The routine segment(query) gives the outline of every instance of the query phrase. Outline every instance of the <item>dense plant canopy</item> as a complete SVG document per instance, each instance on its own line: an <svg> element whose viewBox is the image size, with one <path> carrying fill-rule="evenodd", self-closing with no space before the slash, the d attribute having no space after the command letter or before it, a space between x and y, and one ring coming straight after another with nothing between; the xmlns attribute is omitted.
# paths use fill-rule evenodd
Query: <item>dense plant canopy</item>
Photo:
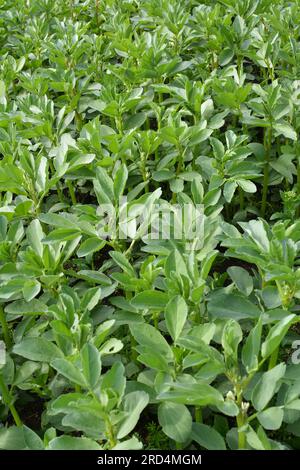
<svg viewBox="0 0 300 470"><path fill-rule="evenodd" d="M0 0L0 338L0 449L14 449L296 449L300 447L300 365L299 342L300 270L300 143L300 3L296 0L84 0Z"/></svg>

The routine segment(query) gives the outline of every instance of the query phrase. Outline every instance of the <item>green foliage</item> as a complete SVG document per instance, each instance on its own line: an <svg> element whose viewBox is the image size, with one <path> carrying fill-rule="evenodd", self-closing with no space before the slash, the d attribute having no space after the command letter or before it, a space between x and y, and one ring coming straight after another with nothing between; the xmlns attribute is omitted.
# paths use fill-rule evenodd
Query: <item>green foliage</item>
<svg viewBox="0 0 300 470"><path fill-rule="evenodd" d="M0 423L0 449L56 450L193 449L223 450L228 449L271 450L299 448L300 424L300 380L294 341L299 343L300 255L300 146L299 141L300 7L299 1L242 0L202 1L184 0L94 0L63 2L55 0L4 0L0 2ZM35 403L41 403L36 426L29 422L26 409Z"/></svg>

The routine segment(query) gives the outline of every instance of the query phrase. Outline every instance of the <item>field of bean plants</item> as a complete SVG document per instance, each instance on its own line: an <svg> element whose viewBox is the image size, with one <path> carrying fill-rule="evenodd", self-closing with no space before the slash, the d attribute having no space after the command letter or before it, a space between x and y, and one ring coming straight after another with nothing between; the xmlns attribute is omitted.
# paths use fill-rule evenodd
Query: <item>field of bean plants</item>
<svg viewBox="0 0 300 470"><path fill-rule="evenodd" d="M286 450L300 449L300 141L300 0L0 0L0 449L7 450Z"/></svg>

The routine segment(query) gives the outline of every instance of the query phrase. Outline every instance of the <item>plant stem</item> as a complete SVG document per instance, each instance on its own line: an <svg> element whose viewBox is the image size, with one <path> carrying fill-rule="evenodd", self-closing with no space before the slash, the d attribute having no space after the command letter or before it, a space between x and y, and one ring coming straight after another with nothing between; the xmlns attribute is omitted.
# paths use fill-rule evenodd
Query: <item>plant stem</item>
<svg viewBox="0 0 300 470"><path fill-rule="evenodd" d="M95 0L95 11L96 21L96 25L99 26L99 0Z"/></svg>
<svg viewBox="0 0 300 470"><path fill-rule="evenodd" d="M178 175L182 172L184 165L184 151L181 145L179 143L177 147L178 153L178 162L176 171L176 175Z"/></svg>
<svg viewBox="0 0 300 470"><path fill-rule="evenodd" d="M269 359L268 370L270 370L274 367L276 366L279 352L279 347L277 347L273 352L271 355Z"/></svg>
<svg viewBox="0 0 300 470"><path fill-rule="evenodd" d="M242 429L247 419L245 415L245 413L242 407L243 402L243 398L242 391L243 389L241 384L237 384L236 387L237 404L239 408L239 413L236 418L237 425L238 429L238 449L240 450L245 449L246 443L246 435L244 431Z"/></svg>
<svg viewBox="0 0 300 470"><path fill-rule="evenodd" d="M6 322L6 317L2 305L0 305L0 323L2 328L2 332L3 336L6 346L7 349L10 349L12 345L10 333L7 321Z"/></svg>
<svg viewBox="0 0 300 470"><path fill-rule="evenodd" d="M145 152L141 153L141 169L143 180L146 184L144 189L145 193L148 193L149 191L149 183L147 173L147 166L146 168L147 158L148 156Z"/></svg>
<svg viewBox="0 0 300 470"><path fill-rule="evenodd" d="M129 248L126 250L125 255L126 256L130 258L132 250L136 241L136 239L133 239L130 244Z"/></svg>
<svg viewBox="0 0 300 470"><path fill-rule="evenodd" d="M297 190L298 198L300 195L300 148L298 142L296 145L297 167ZM299 217L300 213L300 208L298 205L297 210L297 217Z"/></svg>
<svg viewBox="0 0 300 470"><path fill-rule="evenodd" d="M71 199L73 205L78 203L77 202L75 192L71 181L69 180L67 180L67 185Z"/></svg>
<svg viewBox="0 0 300 470"><path fill-rule="evenodd" d="M106 435L109 442L110 449L111 448L113 448L116 444L116 439L115 439L113 427L109 418L108 416L105 422L106 424Z"/></svg>
<svg viewBox="0 0 300 470"><path fill-rule="evenodd" d="M64 203L64 196L60 186L60 184L58 181L56 184L56 188L60 202L63 203Z"/></svg>
<svg viewBox="0 0 300 470"><path fill-rule="evenodd" d="M242 188L239 187L239 195L240 207L240 211L243 211L244 207L244 194Z"/></svg>
<svg viewBox="0 0 300 470"><path fill-rule="evenodd" d="M238 449L240 450L245 449L246 443L246 437L245 432L240 429L245 425L244 420L244 416L242 412L243 411L240 411L236 418L238 429Z"/></svg>
<svg viewBox="0 0 300 470"><path fill-rule="evenodd" d="M154 326L157 330L158 328L158 322L159 314L158 312L154 312L152 317Z"/></svg>
<svg viewBox="0 0 300 470"><path fill-rule="evenodd" d="M13 403L11 403L12 400L7 386L5 383L1 373L0 374L0 389L3 401L5 404L9 409L14 419L16 426L22 426L22 422L16 409Z"/></svg>
<svg viewBox="0 0 300 470"><path fill-rule="evenodd" d="M261 217L264 217L265 215L267 200L268 189L269 179L269 174L270 152L271 148L272 132L272 128L270 127L265 130L264 140L265 156L265 157L263 184L262 202L261 207Z"/></svg>
<svg viewBox="0 0 300 470"><path fill-rule="evenodd" d="M80 132L83 126L83 121L80 113L76 110L75 113L75 122L77 127Z"/></svg>
<svg viewBox="0 0 300 470"><path fill-rule="evenodd" d="M202 423L203 419L202 418L202 411L200 407L198 406L196 406L195 409L195 422L200 423Z"/></svg>

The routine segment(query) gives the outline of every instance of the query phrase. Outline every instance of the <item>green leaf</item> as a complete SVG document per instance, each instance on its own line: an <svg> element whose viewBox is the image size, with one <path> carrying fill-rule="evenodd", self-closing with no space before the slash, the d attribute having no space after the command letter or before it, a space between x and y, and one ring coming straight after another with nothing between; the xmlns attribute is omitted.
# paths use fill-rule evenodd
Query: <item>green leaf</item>
<svg viewBox="0 0 300 470"><path fill-rule="evenodd" d="M163 292L155 290L146 290L143 292L139 293L131 300L131 304L136 308L141 309L155 309L160 310L164 309L169 299L167 294Z"/></svg>
<svg viewBox="0 0 300 470"><path fill-rule="evenodd" d="M262 353L262 357L265 358L271 355L274 350L279 346L282 340L285 336L290 327L293 324L295 317L294 313L290 315L288 315L271 328L265 340L262 344L262 348L261 349Z"/></svg>
<svg viewBox="0 0 300 470"><path fill-rule="evenodd" d="M159 405L158 412L158 417L159 423L162 427L164 433L176 442L185 442L189 439L192 429L192 418L190 413L187 407L183 405L175 403L170 402L166 402Z"/></svg>
<svg viewBox="0 0 300 470"><path fill-rule="evenodd" d="M15 314L24 315L40 315L47 312L48 308L44 303L37 299L34 299L29 302L28 302L21 300L16 301L9 304L5 307L5 312L9 314L12 314L17 315Z"/></svg>
<svg viewBox="0 0 300 470"><path fill-rule="evenodd" d="M93 440L85 437L76 437L64 435L53 439L49 442L48 449L53 450L102 450L101 446Z"/></svg>
<svg viewBox="0 0 300 470"><path fill-rule="evenodd" d="M227 272L236 286L244 295L249 296L253 290L253 282L252 278L248 272L245 269L238 266L233 266L229 268L228 268Z"/></svg>
<svg viewBox="0 0 300 470"><path fill-rule="evenodd" d="M101 390L111 389L115 392L113 393L118 395L121 399L124 393L126 385L125 370L124 366L121 362L117 361L113 365L101 378Z"/></svg>
<svg viewBox="0 0 300 470"><path fill-rule="evenodd" d="M100 377L101 371L101 361L99 352L96 347L89 343L88 343L83 346L81 352L81 361L83 373L87 383L92 391L96 386Z"/></svg>
<svg viewBox="0 0 300 470"><path fill-rule="evenodd" d="M128 172L127 168L125 164L122 164L117 171L115 175L114 182L114 192L115 200L118 201L118 200L123 194L126 184L128 176Z"/></svg>
<svg viewBox="0 0 300 470"><path fill-rule="evenodd" d="M280 407L272 407L265 410L260 413L258 413L257 418L260 423L265 429L270 430L276 430L280 428L283 420L284 412L282 408Z"/></svg>
<svg viewBox="0 0 300 470"><path fill-rule="evenodd" d="M157 397L161 400L166 400L171 401L175 403L198 406L217 405L224 402L223 396L218 390L204 382L198 383L172 383L172 390L162 393Z"/></svg>
<svg viewBox="0 0 300 470"><path fill-rule="evenodd" d="M271 450L271 446L266 436L262 434L260 430L264 429L260 426L257 433L250 427L252 426L248 426L247 435L246 433L247 442L253 449L258 450ZM267 442L264 441L266 440Z"/></svg>
<svg viewBox="0 0 300 470"><path fill-rule="evenodd" d="M173 353L171 348L161 333L155 328L151 325L144 323L140 324L134 324L130 325L130 330L133 336L138 343L144 347L149 349L151 352L156 351L162 354L169 361L173 359Z"/></svg>
<svg viewBox="0 0 300 470"><path fill-rule="evenodd" d="M124 124L124 129L127 130L138 128L142 126L146 120L147 116L146 114L147 113L141 112L127 118Z"/></svg>
<svg viewBox="0 0 300 470"><path fill-rule="evenodd" d="M282 303L279 292L278 291L277 286L267 285L261 291L261 296L265 305L268 309L274 309L282 305Z"/></svg>
<svg viewBox="0 0 300 470"><path fill-rule="evenodd" d="M97 237L91 237L86 240L81 244L79 249L77 251L77 256L80 257L84 257L95 252L100 250L105 246L106 242L102 240Z"/></svg>
<svg viewBox="0 0 300 470"><path fill-rule="evenodd" d="M222 339L222 344L224 351L225 356L231 359L237 363L237 351L239 343L242 341L243 335L242 330L238 322L232 319L227 321L223 330Z"/></svg>
<svg viewBox="0 0 300 470"><path fill-rule="evenodd" d="M254 242L255 242L257 246L260 250L262 252L269 252L270 248L270 244L265 226L263 221L261 220L251 220L250 222L246 223L240 222L240 225Z"/></svg>
<svg viewBox="0 0 300 470"><path fill-rule="evenodd" d="M287 138L296 141L297 139L297 134L293 128L289 125L286 123L277 123L273 126L275 130L279 135L285 135L283 136Z"/></svg>
<svg viewBox="0 0 300 470"><path fill-rule="evenodd" d="M126 416L124 420L122 421L117 434L118 439L121 439L130 433L135 427L140 417L141 413L148 404L149 400L148 394L142 391L135 391L126 395L123 401L124 412Z"/></svg>
<svg viewBox="0 0 300 470"><path fill-rule="evenodd" d="M204 191L202 183L201 184L202 179L200 175L198 175L198 176L194 178L191 184L191 191L193 196L193 200L195 204L201 204L203 199Z"/></svg>
<svg viewBox="0 0 300 470"><path fill-rule="evenodd" d="M87 289L85 292L81 300L81 308L82 310L86 309L90 311L98 305L101 295L101 288L97 287L93 287L95 288Z"/></svg>
<svg viewBox="0 0 300 470"><path fill-rule="evenodd" d="M41 240L44 238L44 234L39 220L35 219L29 225L27 229L27 237L29 241L30 245L38 256L42 258L43 254L43 245Z"/></svg>
<svg viewBox="0 0 300 470"><path fill-rule="evenodd" d="M37 434L32 430L25 425L24 424L22 428L23 430L24 441L28 449L33 450L44 450L44 447L43 442Z"/></svg>
<svg viewBox="0 0 300 470"><path fill-rule="evenodd" d="M86 270L81 270L77 272L77 275L81 278L93 284L100 284L106 286L111 286L112 283L109 277L102 273L98 271Z"/></svg>
<svg viewBox="0 0 300 470"><path fill-rule="evenodd" d="M104 193L107 197L109 201L113 202L114 198L114 193L113 182L112 180L105 169L99 166L98 166L96 170L97 184L98 182L99 186Z"/></svg>
<svg viewBox="0 0 300 470"><path fill-rule="evenodd" d="M47 214L41 214L39 218L41 222L63 229L67 229L75 231L79 229L75 222L71 221L69 217L64 216L57 214L49 213Z"/></svg>
<svg viewBox="0 0 300 470"><path fill-rule="evenodd" d="M62 418L62 425L69 428L73 428L77 432L81 431L85 434L92 438L98 439L99 435L104 434L105 432L105 421L98 416L95 420L95 412L92 411L93 406L91 403L91 411L85 411L83 404L83 409L80 409L80 403L79 405L79 410L68 410L67 415ZM74 408L76 405L74 402Z"/></svg>
<svg viewBox="0 0 300 470"><path fill-rule="evenodd" d="M214 250L209 253L206 256L202 263L201 270L201 277L204 281L206 279L210 271L215 260L219 253L218 250Z"/></svg>
<svg viewBox="0 0 300 470"><path fill-rule="evenodd" d="M193 423L192 427L192 431L191 438L195 441L202 447L209 450L226 450L226 445L224 439L218 431L211 427L202 423Z"/></svg>
<svg viewBox="0 0 300 470"><path fill-rule="evenodd" d="M157 352L146 351L148 352L143 353L138 356L138 361L145 365L147 367L158 371L167 372L169 371L169 365L167 361L164 356L156 351Z"/></svg>
<svg viewBox="0 0 300 470"><path fill-rule="evenodd" d="M240 320L246 318L257 318L260 316L261 312L258 307L251 302L244 296L238 293L231 293L227 294L222 292L221 293L215 292L211 295L208 305L208 311L210 315L214 318L232 318L236 320Z"/></svg>
<svg viewBox="0 0 300 470"><path fill-rule="evenodd" d="M38 295L41 289L41 285L40 282L34 279L33 279L25 282L22 290L25 301L29 302L33 299Z"/></svg>
<svg viewBox="0 0 300 470"><path fill-rule="evenodd" d="M180 178L175 178L171 180L170 181L170 190L174 193L178 193L183 192L184 188L184 181Z"/></svg>
<svg viewBox="0 0 300 470"><path fill-rule="evenodd" d="M11 426L9 427L0 427L0 449L7 450L23 450L27 449L26 442L25 444L23 429L22 427Z"/></svg>
<svg viewBox="0 0 300 470"><path fill-rule="evenodd" d="M83 376L76 366L69 361L69 360L63 358L59 358L52 361L51 362L51 366L60 374L67 378L71 383L76 384L83 387L86 387L86 383Z"/></svg>
<svg viewBox="0 0 300 470"><path fill-rule="evenodd" d="M180 334L186 321L188 312L188 308L186 303L182 296L174 296L168 303L165 310L165 318L167 327L170 334L172 338L175 343Z"/></svg>
<svg viewBox="0 0 300 470"><path fill-rule="evenodd" d="M228 203L230 203L232 199L234 194L237 187L237 185L236 181L227 181L224 186L223 190L223 194L225 199Z"/></svg>
<svg viewBox="0 0 300 470"><path fill-rule="evenodd" d="M211 134L212 134L213 130L211 129L195 129L195 131L193 132L191 137L187 145L188 148L199 144L200 143L208 139Z"/></svg>
<svg viewBox="0 0 300 470"><path fill-rule="evenodd" d="M285 405L285 409L290 410L295 410L300 411L300 399L297 399L293 400Z"/></svg>
<svg viewBox="0 0 300 470"><path fill-rule="evenodd" d="M262 317L260 317L256 325L250 332L242 349L242 361L247 371L249 372L257 369L258 365L258 360L260 349L261 342L262 326Z"/></svg>
<svg viewBox="0 0 300 470"><path fill-rule="evenodd" d="M244 191L248 193L255 193L257 190L256 186L252 181L244 179L238 179L237 182L238 184L243 190Z"/></svg>
<svg viewBox="0 0 300 470"><path fill-rule="evenodd" d="M127 440L120 442L115 446L110 450L113 450L121 451L126 450L141 450L143 447L143 445L135 436Z"/></svg>
<svg viewBox="0 0 300 470"><path fill-rule="evenodd" d="M279 386L280 379L283 378L286 368L286 364L280 363L272 369L262 374L261 378L259 380L255 386L252 393L252 402L256 410L260 411L263 410L272 398Z"/></svg>
<svg viewBox="0 0 300 470"><path fill-rule="evenodd" d="M229 48L227 47L222 50L219 56L219 63L222 67L230 63L234 56L234 50L233 48Z"/></svg>
<svg viewBox="0 0 300 470"><path fill-rule="evenodd" d="M152 177L154 181L160 182L164 181L168 181L174 178L175 176L175 175L171 170L167 169L165 169L158 171L154 171Z"/></svg>
<svg viewBox="0 0 300 470"><path fill-rule="evenodd" d="M114 338L112 338L108 340L100 347L100 351L101 355L114 354L115 354L121 350L122 350L123 346L123 344L121 340Z"/></svg>
<svg viewBox="0 0 300 470"><path fill-rule="evenodd" d="M53 359L58 358L62 358L63 354L59 348L54 344L48 340L44 338L32 337L27 337L13 347L13 351L14 353L31 360L41 362L46 362L50 363Z"/></svg>
<svg viewBox="0 0 300 470"><path fill-rule="evenodd" d="M76 230L72 229L59 228L52 231L43 239L43 243L46 244L50 244L54 242L61 242L66 241L73 240L79 236L80 236L80 232L77 228Z"/></svg>
<svg viewBox="0 0 300 470"><path fill-rule="evenodd" d="M109 254L116 264L121 267L122 270L130 276L133 277L135 277L135 273L133 268L128 260L124 254L120 252L114 251L110 251Z"/></svg>
<svg viewBox="0 0 300 470"><path fill-rule="evenodd" d="M186 276L188 275L187 271L187 267L183 257L181 253L176 249L175 249L170 252L170 253L166 259L165 264L165 273L168 278L172 278L171 277L174 272L178 275L182 274Z"/></svg>

